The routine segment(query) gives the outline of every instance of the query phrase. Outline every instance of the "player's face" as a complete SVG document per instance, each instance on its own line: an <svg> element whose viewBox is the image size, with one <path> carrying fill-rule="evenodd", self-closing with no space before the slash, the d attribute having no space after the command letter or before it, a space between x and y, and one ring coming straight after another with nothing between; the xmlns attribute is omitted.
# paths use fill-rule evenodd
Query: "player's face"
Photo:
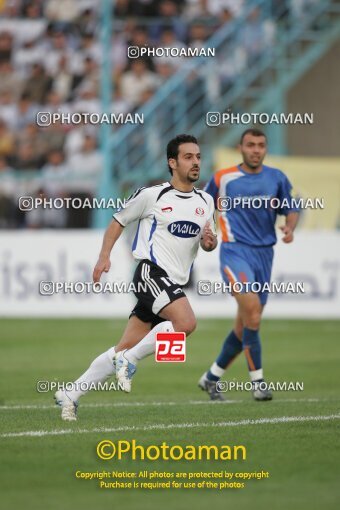
<svg viewBox="0 0 340 510"><path fill-rule="evenodd" d="M240 144L240 150L242 154L243 158L243 162L250 168L255 170L262 165L264 159L267 152L267 148L266 139L264 136L255 136L248 134L244 136L241 146Z"/></svg>
<svg viewBox="0 0 340 510"><path fill-rule="evenodd" d="M200 171L200 163L201 159L199 145L192 143L186 143L180 145L178 151L178 155L177 160L172 160L175 164L173 169L177 174L181 181L186 182L195 182L199 179Z"/></svg>

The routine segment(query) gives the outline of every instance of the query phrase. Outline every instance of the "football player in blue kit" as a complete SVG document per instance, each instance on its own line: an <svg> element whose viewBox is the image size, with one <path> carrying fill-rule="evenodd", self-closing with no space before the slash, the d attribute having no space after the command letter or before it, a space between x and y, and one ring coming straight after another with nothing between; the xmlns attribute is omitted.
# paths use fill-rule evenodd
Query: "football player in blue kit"
<svg viewBox="0 0 340 510"><path fill-rule="evenodd" d="M131 392L131 380L136 370L137 362L155 352L156 336L158 332L184 331L188 336L195 328L196 322L194 313L182 287L188 281L192 265L200 246L204 251L212 251L217 245L214 218L215 208L213 199L209 194L194 187L194 183L200 178L200 151L196 138L190 135L179 135L168 143L167 150L168 167L171 175L170 180L162 184L138 189L127 201L124 208L114 214L114 218L105 233L98 261L94 269L93 276L94 283L99 282L102 272L108 272L111 266L110 255L113 247L127 225L136 221L136 231L131 252L138 263L133 280L137 303L130 315L126 328L120 341L93 361L87 371L78 378L67 391L59 390L55 396L56 403L62 407L61 419L69 421L75 420L79 398L87 393L86 387L101 383L115 374L122 390Z"/></svg>
<svg viewBox="0 0 340 510"><path fill-rule="evenodd" d="M282 242L291 243L294 237L294 230L298 221L298 210L292 202L291 191L292 187L288 179L282 171L262 164L267 152L267 140L265 134L257 129L247 129L242 135L239 147L243 160L241 164L218 171L212 176L205 189L213 198L216 208L223 209L219 205L228 204L227 210L219 212L219 222L222 238L220 249L220 269L223 280L231 286L236 283L241 292L232 292L237 302L238 309L233 329L226 338L219 355L208 371L203 374L198 383L200 388L208 393L212 400L223 400L217 383L233 360L243 351L247 362L252 388L253 397L258 401L272 400L272 394L264 383L261 351L260 332L261 317L268 297L268 286L270 282L273 257L273 247L276 242L275 223L277 214L285 216L285 224L281 229L283 233ZM255 283L260 292L253 292L251 284Z"/></svg>

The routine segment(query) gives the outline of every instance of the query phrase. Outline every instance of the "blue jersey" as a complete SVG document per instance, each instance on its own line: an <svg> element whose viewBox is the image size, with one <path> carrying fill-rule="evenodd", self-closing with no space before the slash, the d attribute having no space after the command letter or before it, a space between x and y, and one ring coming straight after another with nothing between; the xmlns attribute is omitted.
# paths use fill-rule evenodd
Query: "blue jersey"
<svg viewBox="0 0 340 510"><path fill-rule="evenodd" d="M291 212L297 212L298 208L292 206L291 183L282 171L263 165L261 172L254 174L246 173L239 165L227 169L223 169L215 173L207 184L205 190L213 197L216 208L220 210L219 219L223 242L238 242L252 246L273 246L276 242L275 223L277 214L286 215Z"/></svg>

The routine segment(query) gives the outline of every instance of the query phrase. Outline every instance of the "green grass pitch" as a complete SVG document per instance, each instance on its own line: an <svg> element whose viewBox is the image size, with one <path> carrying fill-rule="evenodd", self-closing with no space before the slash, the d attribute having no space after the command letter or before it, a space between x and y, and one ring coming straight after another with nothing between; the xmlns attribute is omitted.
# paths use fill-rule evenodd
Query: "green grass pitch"
<svg viewBox="0 0 340 510"><path fill-rule="evenodd" d="M229 403L208 403L206 395L197 388L197 379L217 355L222 341L232 324L226 320L199 320L197 331L188 339L186 364L157 364L151 359L141 362L133 383L133 392L128 395L118 392L93 392L82 400L76 424L61 422L59 408L53 407L52 393L38 393L35 386L38 380L71 381L86 369L93 358L117 342L125 324L123 320L19 320L2 319L0 323L0 361L1 375L0 402L0 446L1 470L0 507L6 509L44 510L113 509L121 505L128 510L137 508L185 510L216 507L243 510L281 509L337 509L340 497L339 470L339 412L340 321L265 320L262 327L263 355L266 379L274 381L304 381L304 392L276 392L272 402L256 403L247 392L230 392L227 396ZM269 471L270 479L248 481L244 489L204 490L132 490L100 489L97 480L85 481L75 479L75 471L218 471ZM102 461L96 455L96 444L103 439L135 439L141 444L213 444L246 445L247 461L221 461ZM226 380L248 381L245 360L242 354L226 373ZM283 417L302 417L302 421L285 421L277 423L236 424L241 421L279 418ZM33 431L45 431L46 435L33 437L27 434ZM104 432L103 428L120 430ZM57 435L63 429L68 433ZM320 416L333 418L320 420ZM123 430L134 426L136 430Z"/></svg>

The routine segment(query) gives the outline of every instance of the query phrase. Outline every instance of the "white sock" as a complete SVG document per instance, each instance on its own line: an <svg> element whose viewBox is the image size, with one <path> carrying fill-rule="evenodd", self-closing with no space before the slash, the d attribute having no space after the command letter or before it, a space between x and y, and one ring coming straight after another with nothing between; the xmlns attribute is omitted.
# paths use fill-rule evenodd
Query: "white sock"
<svg viewBox="0 0 340 510"><path fill-rule="evenodd" d="M211 374L217 377L221 378L223 375L225 371L226 370L222 368L215 362L211 365L210 370Z"/></svg>
<svg viewBox="0 0 340 510"><path fill-rule="evenodd" d="M69 390L67 388L67 394L73 401L77 401L80 397L84 395L90 390L85 387L105 381L116 372L113 363L113 359L115 355L115 348L113 347L95 358L86 372L79 377L74 383L73 389Z"/></svg>
<svg viewBox="0 0 340 510"><path fill-rule="evenodd" d="M139 343L132 348L126 351L124 355L131 363L136 364L140 360L150 355L155 352L156 338L156 333L161 332L174 332L173 324L169 321L164 321L155 326Z"/></svg>
<svg viewBox="0 0 340 510"><path fill-rule="evenodd" d="M260 379L263 379L263 370L262 368L257 370L251 371L249 371L250 378L252 382L256 381Z"/></svg>

